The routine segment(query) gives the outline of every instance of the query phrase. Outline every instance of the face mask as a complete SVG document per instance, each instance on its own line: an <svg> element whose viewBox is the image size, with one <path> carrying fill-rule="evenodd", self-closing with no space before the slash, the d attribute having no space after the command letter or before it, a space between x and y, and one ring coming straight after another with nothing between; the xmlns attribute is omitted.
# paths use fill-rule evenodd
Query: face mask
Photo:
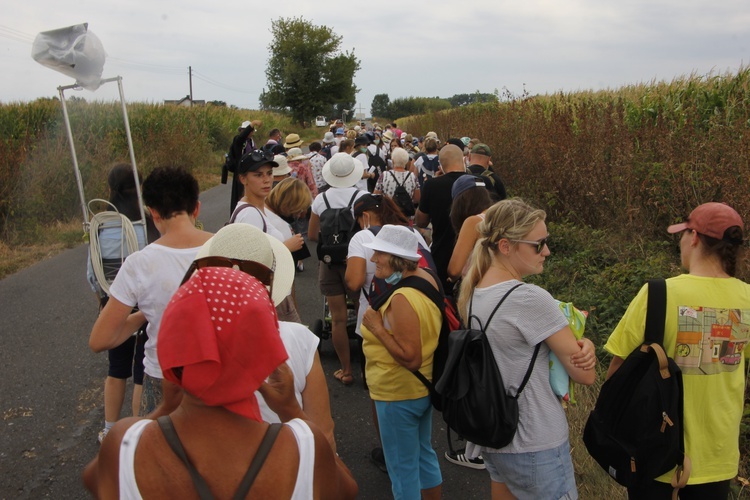
<svg viewBox="0 0 750 500"><path fill-rule="evenodd" d="M392 274L389 277L385 278L386 283L390 285L394 285L399 282L402 278L402 273L403 272L397 271Z"/></svg>
<svg viewBox="0 0 750 500"><path fill-rule="evenodd" d="M375 145L379 145L380 143L380 139L376 139L373 141Z"/></svg>

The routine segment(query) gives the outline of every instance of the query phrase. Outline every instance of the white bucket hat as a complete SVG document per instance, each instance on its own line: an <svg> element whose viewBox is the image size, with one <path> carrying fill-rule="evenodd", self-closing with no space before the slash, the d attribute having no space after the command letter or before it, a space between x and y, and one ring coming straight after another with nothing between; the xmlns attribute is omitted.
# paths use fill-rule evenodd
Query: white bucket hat
<svg viewBox="0 0 750 500"><path fill-rule="evenodd" d="M272 299L277 306L290 294L295 274L295 267L291 253L281 241L265 233L258 228L249 224L241 223L234 223L223 227L200 248L195 260L210 256L257 262L269 268L274 272L273 276Z"/></svg>
<svg viewBox="0 0 750 500"><path fill-rule="evenodd" d="M287 158L283 155L275 155L274 160L278 165L277 167L273 167L273 176L279 176L288 174L291 172L291 168L289 167Z"/></svg>
<svg viewBox="0 0 750 500"><path fill-rule="evenodd" d="M307 158L303 153L301 148L291 148L287 153L288 157L288 161L292 161L301 160L307 159Z"/></svg>
<svg viewBox="0 0 750 500"><path fill-rule="evenodd" d="M353 157L346 153L336 153L331 159L326 162L322 170L322 175L325 181L332 187L345 188L354 186L362 177L364 170L363 162L355 161Z"/></svg>
<svg viewBox="0 0 750 500"><path fill-rule="evenodd" d="M397 256L408 260L417 262L422 258L418 251L418 241L416 236L408 227L393 225L384 225L380 230L372 242L362 245L373 250Z"/></svg>
<svg viewBox="0 0 750 500"><path fill-rule="evenodd" d="M334 143L335 141L334 135L333 133L329 131L324 134L323 143L326 144Z"/></svg>

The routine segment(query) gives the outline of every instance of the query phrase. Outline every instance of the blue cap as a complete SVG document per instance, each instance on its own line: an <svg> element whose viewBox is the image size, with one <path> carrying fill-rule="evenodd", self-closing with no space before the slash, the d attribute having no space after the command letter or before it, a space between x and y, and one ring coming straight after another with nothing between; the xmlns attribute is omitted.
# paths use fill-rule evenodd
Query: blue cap
<svg viewBox="0 0 750 500"><path fill-rule="evenodd" d="M483 179L468 173L461 176L453 183L451 193L452 198L454 199L460 194L472 188L477 187L487 187Z"/></svg>
<svg viewBox="0 0 750 500"><path fill-rule="evenodd" d="M342 128L338 128L336 131L336 135L344 135L344 129Z"/></svg>

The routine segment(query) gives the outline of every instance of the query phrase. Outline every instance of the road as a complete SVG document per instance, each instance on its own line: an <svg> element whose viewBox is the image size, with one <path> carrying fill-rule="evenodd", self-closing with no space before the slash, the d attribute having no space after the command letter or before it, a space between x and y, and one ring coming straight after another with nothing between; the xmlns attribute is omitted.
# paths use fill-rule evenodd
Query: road
<svg viewBox="0 0 750 500"><path fill-rule="evenodd" d="M3 421L0 430L0 499L33 498L78 499L87 497L79 478L82 468L98 451L97 434L103 424L103 382L107 369L106 354L92 354L86 341L97 314L97 302L85 279L86 247L82 245L39 263L0 281L0 303L3 313L0 319L0 409ZM369 398L358 376L354 385L345 387L331 376L337 367L337 358L329 339L322 342L321 358L328 381L339 454L351 469L360 486L360 499L391 499L389 478L369 461L370 450L377 444L371 418ZM490 498L488 473L455 466L445 461L442 455L446 448L445 425L436 413L433 428L433 445L438 453L444 478L443 498ZM317 287L317 261L312 257L305 262L305 270L297 275L295 283L303 322L310 325L322 315L323 302ZM229 188L222 185L201 193L202 212L199 218L209 232L218 230L228 218ZM354 372L358 373L359 367L355 360Z"/></svg>

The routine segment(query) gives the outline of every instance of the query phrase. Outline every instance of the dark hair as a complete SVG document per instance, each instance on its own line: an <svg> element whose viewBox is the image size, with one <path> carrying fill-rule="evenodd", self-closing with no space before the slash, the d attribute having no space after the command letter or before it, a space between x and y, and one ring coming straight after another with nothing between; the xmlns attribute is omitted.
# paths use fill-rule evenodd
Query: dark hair
<svg viewBox="0 0 750 500"><path fill-rule="evenodd" d="M381 226L389 224L392 225L409 225L409 220L403 213L396 203L389 197L382 195L371 195L379 200L379 206L366 209L365 211L374 213L379 220Z"/></svg>
<svg viewBox="0 0 750 500"><path fill-rule="evenodd" d="M126 163L118 163L113 166L110 171L108 177L108 185L110 189L110 194L109 201L114 205L118 212L124 215L132 221L137 221L141 220L141 215L133 171L131 165ZM150 217L146 217L146 223L147 241L152 242L159 238L159 234ZM142 175L139 170L138 175L139 183L142 179Z"/></svg>
<svg viewBox="0 0 750 500"><path fill-rule="evenodd" d="M732 226L725 231L723 239L718 239L697 233L706 250L707 255L716 255L720 260L724 271L730 276L734 277L737 273L738 256L743 243L743 230L738 226Z"/></svg>
<svg viewBox="0 0 750 500"><path fill-rule="evenodd" d="M310 142L309 149L310 151L315 152L321 151L322 147L320 143L318 142L312 142L311 144Z"/></svg>
<svg viewBox="0 0 750 500"><path fill-rule="evenodd" d="M437 152L438 148L438 144L436 139L429 137L424 140L424 147L426 152L429 153L433 153Z"/></svg>
<svg viewBox="0 0 750 500"><path fill-rule="evenodd" d="M192 214L197 206L199 194L199 184L192 174L181 168L173 167L156 167L145 180L143 184L143 197L146 205L157 212L163 219L168 219L182 212Z"/></svg>
<svg viewBox="0 0 750 500"><path fill-rule="evenodd" d="M276 128L273 129L269 131L269 138L271 138L278 134L280 134L280 129Z"/></svg>
<svg viewBox="0 0 750 500"><path fill-rule="evenodd" d="M468 217L482 213L493 204L489 191L484 187L481 186L468 189L457 196L451 201L450 218L451 224L457 237L464 222Z"/></svg>
<svg viewBox="0 0 750 500"><path fill-rule="evenodd" d="M136 186L131 164L123 163L118 163L113 166L109 172L108 179L108 184L110 191L109 200L119 212L127 217L132 221L140 220L141 216L138 201ZM139 181L143 178L139 171L138 176Z"/></svg>

